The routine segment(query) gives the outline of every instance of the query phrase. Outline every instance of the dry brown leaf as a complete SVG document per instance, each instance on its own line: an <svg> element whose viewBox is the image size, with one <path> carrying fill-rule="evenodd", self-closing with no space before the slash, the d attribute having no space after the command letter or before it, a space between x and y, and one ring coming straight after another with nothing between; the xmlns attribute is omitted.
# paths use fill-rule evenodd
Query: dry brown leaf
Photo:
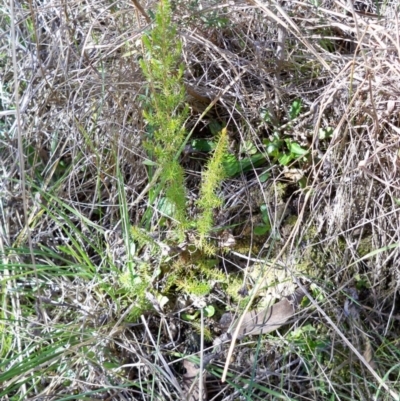
<svg viewBox="0 0 400 401"><path fill-rule="evenodd" d="M200 396L200 370L198 366L189 360L183 360L183 366L186 371L183 375L183 391L185 395L185 401L206 401L207 397L205 382L203 375L203 390Z"/></svg>
<svg viewBox="0 0 400 401"><path fill-rule="evenodd" d="M301 180L304 176L304 171L300 169L294 168L289 168L286 166L285 166L283 171L285 178L287 178L292 181L297 182Z"/></svg>
<svg viewBox="0 0 400 401"><path fill-rule="evenodd" d="M218 237L218 243L219 247L224 248L232 248L236 243L236 241L234 237L230 232L229 230L224 230Z"/></svg>
<svg viewBox="0 0 400 401"><path fill-rule="evenodd" d="M303 291L297 290L291 297L285 298L273 305L260 311L253 311L246 313L239 332L239 336L250 335L266 334L279 328L287 322L294 315L296 307L304 296ZM232 315L228 313L223 315L220 322L226 329L232 320Z"/></svg>
<svg viewBox="0 0 400 401"><path fill-rule="evenodd" d="M268 333L277 329L283 325L293 316L295 309L288 299L285 298L270 307L259 312L257 311L248 312L246 315L242 325L240 333L243 335L255 335Z"/></svg>
<svg viewBox="0 0 400 401"><path fill-rule="evenodd" d="M370 339L367 336L366 338L365 348L364 351L363 356L368 364L374 369L378 368L377 367L375 362L373 358L374 353L373 350Z"/></svg>

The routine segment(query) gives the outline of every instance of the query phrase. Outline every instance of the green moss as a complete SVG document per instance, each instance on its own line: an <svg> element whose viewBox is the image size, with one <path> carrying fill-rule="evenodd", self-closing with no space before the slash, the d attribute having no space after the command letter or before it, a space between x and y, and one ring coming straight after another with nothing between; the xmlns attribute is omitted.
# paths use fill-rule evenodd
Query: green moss
<svg viewBox="0 0 400 401"><path fill-rule="evenodd" d="M228 279L228 283L225 289L226 294L230 297L234 304L238 305L240 308L244 308L248 303L250 299L250 295L242 296L243 292L243 278L240 276L231 274Z"/></svg>
<svg viewBox="0 0 400 401"><path fill-rule="evenodd" d="M285 222L285 226L287 226L294 227L298 220L298 216L296 215L290 215L286 218Z"/></svg>
<svg viewBox="0 0 400 401"><path fill-rule="evenodd" d="M176 281L176 286L177 284L178 289L183 290L183 292L194 296L200 297L205 296L209 294L212 288L212 286L206 281L199 281L194 277L189 277L191 278L186 278L179 280Z"/></svg>
<svg viewBox="0 0 400 401"><path fill-rule="evenodd" d="M284 196L287 190L288 185L284 183L278 182L272 187L271 188L271 195L276 196L277 198L278 203L282 202Z"/></svg>
<svg viewBox="0 0 400 401"><path fill-rule="evenodd" d="M357 251L360 257L362 257L368 254L374 250L373 244L373 240L372 235L369 235L364 238L361 239L358 244Z"/></svg>
<svg viewBox="0 0 400 401"><path fill-rule="evenodd" d="M226 280L224 275L220 270L216 268L217 260L212 258L207 258L202 252L198 251L189 255L185 252L180 255L170 266L164 267L166 283L163 290L167 293L177 288L184 293L189 295L202 296L207 295L211 290L215 282L223 282Z"/></svg>

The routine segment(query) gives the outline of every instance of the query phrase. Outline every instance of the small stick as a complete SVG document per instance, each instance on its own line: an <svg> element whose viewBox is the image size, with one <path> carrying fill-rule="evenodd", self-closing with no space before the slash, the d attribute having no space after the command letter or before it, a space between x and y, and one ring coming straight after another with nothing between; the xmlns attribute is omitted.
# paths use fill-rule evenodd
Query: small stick
<svg viewBox="0 0 400 401"><path fill-rule="evenodd" d="M150 23L152 22L150 18L145 11L141 5L138 0L132 0L132 2L134 5L145 18L147 23L151 24Z"/></svg>

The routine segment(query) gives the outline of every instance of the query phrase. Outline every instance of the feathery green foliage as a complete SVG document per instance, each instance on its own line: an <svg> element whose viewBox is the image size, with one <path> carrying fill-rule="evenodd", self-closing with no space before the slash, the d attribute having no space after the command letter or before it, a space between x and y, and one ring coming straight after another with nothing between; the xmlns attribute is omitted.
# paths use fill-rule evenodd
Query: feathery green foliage
<svg viewBox="0 0 400 401"><path fill-rule="evenodd" d="M205 242L205 238L212 228L213 218L213 213L214 209L221 206L222 201L215 192L221 182L225 177L224 160L227 154L228 139L226 127L221 132L213 154L202 176L202 182L200 192L200 197L197 203L202 210L202 213L197 222L197 226L199 237L199 246L204 249L208 253L213 253L211 248Z"/></svg>
<svg viewBox="0 0 400 401"><path fill-rule="evenodd" d="M145 146L149 153L155 160L160 170L159 185L156 192L165 189L166 198L173 204L173 218L177 221L182 233L186 223L185 203L186 193L184 183L184 172L178 161L178 157L186 137L185 122L188 116L189 110L185 102L186 91L183 81L184 67L180 61L182 45L177 36L176 26L171 20L171 8L168 0L161 0L156 13L154 26L150 33L143 36L143 42L146 52L140 64L143 72L148 82L148 92L145 100L144 117L148 125L148 139Z"/></svg>
<svg viewBox="0 0 400 401"><path fill-rule="evenodd" d="M146 53L141 61L141 68L148 81L148 91L145 103L144 117L148 125L148 139L145 146L149 153L155 160L160 171L159 184L154 193L164 191L172 212L169 216L177 222L178 233L182 238L184 229L188 227L188 221L186 215L186 192L184 180L184 171L178 160L179 152L186 140L185 122L188 116L188 108L185 102L186 91L183 81L184 67L180 61L182 44L177 38L176 26L171 22L171 10L169 1L161 0L156 13L154 26L150 33L142 37ZM213 254L213 247L205 243L205 238L212 228L214 208L221 206L221 201L215 193L217 188L225 177L224 160L227 154L227 133L225 128L221 133L212 158L207 165L203 178L198 204L202 211L201 215L196 224L199 235L199 246L208 254Z"/></svg>
<svg viewBox="0 0 400 401"><path fill-rule="evenodd" d="M169 276L166 280L165 290L169 291L172 288L176 287L184 293L201 297L209 294L215 282L225 282L226 277L220 270L216 269L217 261L216 259L206 259L202 252L196 252L192 254L193 260L189 262L183 258L179 258L171 265L171 272Z"/></svg>

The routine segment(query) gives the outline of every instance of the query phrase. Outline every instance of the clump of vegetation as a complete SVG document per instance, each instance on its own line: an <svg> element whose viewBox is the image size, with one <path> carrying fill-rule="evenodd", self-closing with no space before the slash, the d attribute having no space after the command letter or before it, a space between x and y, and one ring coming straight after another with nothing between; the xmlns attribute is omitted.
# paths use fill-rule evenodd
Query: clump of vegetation
<svg viewBox="0 0 400 401"><path fill-rule="evenodd" d="M142 38L145 50L144 56L140 64L148 82L144 99L144 116L147 123L145 144L149 157L156 163L157 171L152 182L153 187L150 194L150 201L153 201L160 191L165 191L165 196L170 208L171 216L177 223L183 239L183 231L187 226L187 219L185 210L186 202L186 194L184 180L184 171L178 159L187 135L185 125L189 110L185 102L186 93L183 81L184 67L181 60L182 56L181 51L182 45L177 35L176 27L171 21L171 9L168 1L161 1L158 7L158 11L155 15L155 23L149 34L145 34ZM159 184L155 185L154 179L158 179Z"/></svg>
<svg viewBox="0 0 400 401"><path fill-rule="evenodd" d="M149 222L154 206L172 221L173 233L170 237L171 241L183 240L185 232L190 226L195 232L196 240L194 245L201 251L190 263L182 264L182 257L172 258L163 251L170 245L157 243L150 235L150 225L144 224L145 230L133 226L126 234L126 247L130 248L130 241L134 241L140 249L151 249L152 257L158 260L158 275L165 275L166 284L161 291L168 297L172 290L199 297L210 293L214 281L224 282L224 276L215 269L215 259L216 248L207 238L213 226L213 212L222 205L222 201L216 192L225 175L224 162L228 155L227 148L228 141L227 130L223 129L213 141L211 155L203 171L197 203L200 212L198 217L189 220L186 214L187 191L185 186L184 171L179 159L182 148L189 138L185 126L188 116L188 107L185 101L186 93L183 81L184 69L181 59L182 44L178 38L176 26L171 20L171 9L168 1L161 1L156 11L154 25L150 31L143 36L145 55L140 64L147 81L146 93L143 97L147 137L144 143L149 158L154 158L153 162L149 163L150 179L149 206L144 214L145 222ZM139 269L136 262L133 267L128 254L127 269L121 277L121 282L135 300L134 316L149 307L147 292L155 292L151 289L155 276L148 274L148 267ZM121 204L126 204L124 194L121 193ZM161 223L158 228L164 228Z"/></svg>
<svg viewBox="0 0 400 401"><path fill-rule="evenodd" d="M198 364L220 379L225 356L232 365L226 368L229 381L217 390L224 399L318 399L397 399L400 392L398 355L398 258L400 237L397 187L399 105L396 101L400 76L393 67L400 58L393 22L395 3L356 2L350 10L337 2L267 4L257 2L242 9L215 1L121 1L111 5L103 0L57 4L52 1L1 9L0 24L0 285L0 398L13 400L36 399L183 399L188 395L180 377L182 359L196 352ZM259 330L260 337L250 336L232 348L232 355L212 355L208 345L228 329L218 320L228 310L240 317L249 304L258 309L276 300L276 310L286 302L284 297L303 285L308 293L291 319L274 331ZM216 398L204 372L195 369L191 400Z"/></svg>
<svg viewBox="0 0 400 401"><path fill-rule="evenodd" d="M204 253L212 255L216 253L213 247L206 243L206 236L209 234L213 224L213 214L214 210L222 206L222 200L215 192L221 182L225 177L224 161L227 155L227 146L228 142L226 129L223 129L221 132L216 144L212 157L208 163L202 175L202 181L200 189L200 194L197 203L202 210L201 214L196 223L196 227L199 235L198 246L206 252Z"/></svg>

